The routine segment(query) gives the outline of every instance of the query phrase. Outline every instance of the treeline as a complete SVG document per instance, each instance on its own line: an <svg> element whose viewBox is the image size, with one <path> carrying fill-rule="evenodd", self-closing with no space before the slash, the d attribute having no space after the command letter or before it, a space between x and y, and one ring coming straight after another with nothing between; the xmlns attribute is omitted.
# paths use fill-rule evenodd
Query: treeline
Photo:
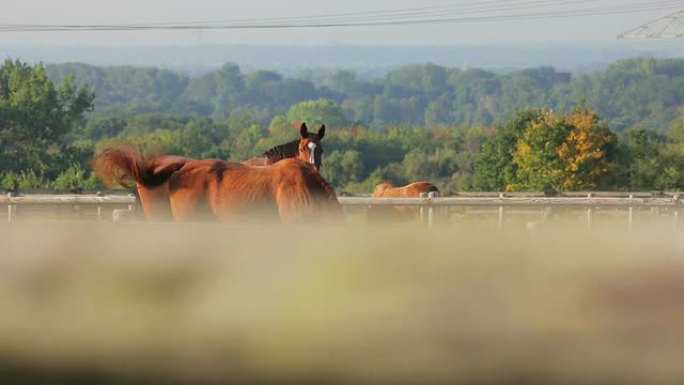
<svg viewBox="0 0 684 385"><path fill-rule="evenodd" d="M344 71L314 79L288 79L266 71L242 74L237 66L228 64L218 71L194 80L166 70L122 67L99 68L77 64L43 67L6 59L0 71L0 183L4 188L71 187L97 188L101 182L91 173L88 161L97 149L115 140L135 143L152 153L176 154L199 158L216 157L240 162L271 147L297 138L296 122L305 121L313 128L326 123L322 174L340 191L367 192L384 179L399 183L429 179L447 193L462 190L678 190L684 187L684 128L677 86L684 63L674 60L635 59L617 63L605 72L573 78L546 68L501 75L479 70L458 70L429 65L408 66L391 72L383 80L363 81ZM601 79L620 87L611 94L592 83ZM412 112L412 104L426 106L419 121ZM609 120L600 112L603 105L619 113ZM667 85L670 93L652 88L653 84ZM647 103L644 94L651 88L654 99ZM571 94L582 88L587 91L573 100ZM374 114L384 111L391 120L385 121ZM355 111L373 111L365 119ZM567 100L556 109L552 100ZM661 110L659 117L648 112ZM631 100L640 87L643 92Z"/></svg>
<svg viewBox="0 0 684 385"><path fill-rule="evenodd" d="M637 125L662 132L677 115L684 100L684 59L635 58L618 62L603 71L573 77L549 67L534 68L506 73L499 73L477 69L448 68L428 63L400 67L377 79L364 80L352 72L343 70L326 73L303 72L299 78L287 78L273 71L243 72L237 65L229 63L214 71L194 78L173 71L155 68L115 67L98 67L80 64L47 65L48 75L58 84L65 76L74 76L78 85L86 84L97 96L94 109L99 112L125 113L130 115L150 113L223 119L233 113L244 113L253 117L259 124L268 125L274 116L285 113L292 105L302 101L323 98L332 100L341 106L348 121L374 128L396 125L416 125L430 128L439 125L467 125L489 126L512 118L518 110L543 107L566 113L577 107L590 106L616 133Z"/></svg>

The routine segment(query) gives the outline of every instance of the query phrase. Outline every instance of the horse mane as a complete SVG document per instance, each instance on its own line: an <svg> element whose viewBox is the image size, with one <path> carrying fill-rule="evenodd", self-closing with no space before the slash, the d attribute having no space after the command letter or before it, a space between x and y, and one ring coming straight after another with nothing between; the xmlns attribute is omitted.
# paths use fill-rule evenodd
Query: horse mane
<svg viewBox="0 0 684 385"><path fill-rule="evenodd" d="M277 145L263 152L261 156L266 158L270 163L274 163L278 161L283 159L297 156L298 152L299 139L297 139L289 142Z"/></svg>

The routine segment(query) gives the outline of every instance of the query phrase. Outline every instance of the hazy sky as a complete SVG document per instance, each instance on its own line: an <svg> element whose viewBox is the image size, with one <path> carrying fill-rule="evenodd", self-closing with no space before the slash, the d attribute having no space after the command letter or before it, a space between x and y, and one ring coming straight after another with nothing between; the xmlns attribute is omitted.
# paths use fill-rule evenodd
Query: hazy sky
<svg viewBox="0 0 684 385"><path fill-rule="evenodd" d="M518 0L341 0L332 1L310 0L115 0L0 0L0 29L6 29L6 25L28 24L82 25L103 24L115 25L132 24L184 23L214 21L238 21L259 24L270 23L268 19L290 17L285 24L307 26L305 17L328 15L317 20L326 22L352 17L362 17L368 21L388 20L400 13L387 13L402 10L407 19L422 17L427 12L437 12L441 9L453 17L466 17L468 21L433 24L272 29L238 29L201 31L185 30L164 31L0 32L0 45L57 45L61 46L100 45L125 45L266 44L312 45L331 44L384 44L399 45L585 42L603 42L615 40L618 34L684 8L684 1L666 0L566 0L562 1ZM599 15L564 18L563 13L592 10ZM549 12L554 17L522 18L515 15ZM512 20L473 20L498 14Z"/></svg>

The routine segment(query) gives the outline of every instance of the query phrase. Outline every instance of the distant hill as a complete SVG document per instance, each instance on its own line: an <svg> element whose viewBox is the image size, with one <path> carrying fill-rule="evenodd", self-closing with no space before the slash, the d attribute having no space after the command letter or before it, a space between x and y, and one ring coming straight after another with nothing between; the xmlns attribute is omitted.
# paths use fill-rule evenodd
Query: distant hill
<svg viewBox="0 0 684 385"><path fill-rule="evenodd" d="M671 41L638 41L616 40L614 44L534 46L356 46L339 45L319 46L270 46L206 45L151 47L0 47L0 55L4 58L16 58L32 63L40 62L51 64L78 62L102 66L117 65L150 66L179 70L191 76L197 76L213 70L228 62L236 63L246 70L261 69L275 70L286 75L295 75L307 70L349 69L355 71L360 77L369 78L381 76L392 69L405 64L430 62L443 66L463 68L479 68L498 72L543 66L551 66L561 71L584 73L603 69L620 59L637 56L674 57L684 56L684 47Z"/></svg>

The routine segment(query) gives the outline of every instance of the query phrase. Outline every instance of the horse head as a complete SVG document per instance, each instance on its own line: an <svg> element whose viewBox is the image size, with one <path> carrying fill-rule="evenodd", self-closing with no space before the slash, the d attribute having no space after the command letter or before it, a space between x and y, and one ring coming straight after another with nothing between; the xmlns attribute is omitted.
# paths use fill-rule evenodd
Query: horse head
<svg viewBox="0 0 684 385"><path fill-rule="evenodd" d="M322 161L323 149L321 143L321 141L325 133L325 126L323 123L316 133L310 133L305 123L302 123L300 127L300 137L298 147L298 158L313 165L316 170L320 170L322 166Z"/></svg>

